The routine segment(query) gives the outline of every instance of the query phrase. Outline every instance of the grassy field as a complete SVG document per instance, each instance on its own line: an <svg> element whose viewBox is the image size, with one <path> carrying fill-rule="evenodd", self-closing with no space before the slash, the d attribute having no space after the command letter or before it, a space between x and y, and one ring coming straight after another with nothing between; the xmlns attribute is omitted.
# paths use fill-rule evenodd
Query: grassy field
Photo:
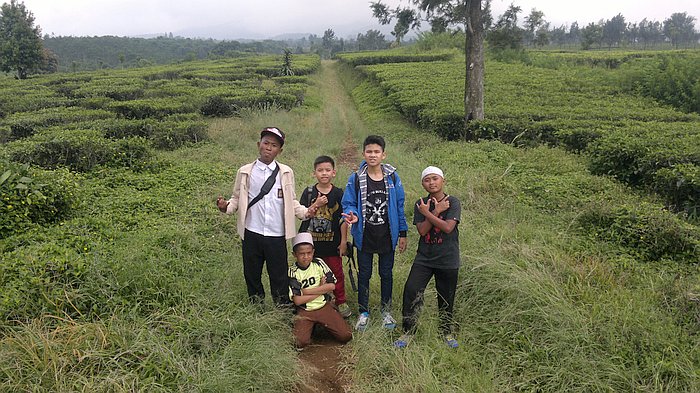
<svg viewBox="0 0 700 393"><path fill-rule="evenodd" d="M217 195L229 196L237 167L255 159L259 128L278 124L289 136L279 160L294 167L298 191L311 182L312 161L320 153L342 158L336 183L343 187L365 136L373 132L388 137L387 161L397 167L406 187L408 222L412 220L412 203L423 194L418 175L426 165L439 165L446 173L448 192L463 201L460 235L462 261L456 306L460 349L450 351L439 338L432 284L415 340L403 351L390 345L399 334L384 331L375 323L343 349L352 392L651 391L700 391L699 314L700 277L696 264L640 254L647 246L632 247L606 237L611 231L594 231L598 211L657 211L661 205L609 178L590 175L585 158L545 146L523 149L493 141L475 143L449 142L418 129L403 117L377 85L338 63L324 62L306 91L304 105L286 112L266 108L242 111L238 117L206 119L208 141L152 151L153 157L144 167L100 166L85 172L65 174L79 196L71 214L54 223L36 226L0 239L4 262L0 270L4 316L0 336L0 391L264 391L295 391L306 376L296 359L288 316L267 306L260 309L247 305L235 219L219 214L214 204ZM409 250L396 258L394 300L398 314L401 291L416 249L417 233L409 230ZM370 305L378 308L379 285L375 274L372 283ZM650 228L678 228L678 223L656 220ZM357 298L351 293L348 300L355 307Z"/></svg>
<svg viewBox="0 0 700 393"><path fill-rule="evenodd" d="M693 299L699 287L697 264L644 263L630 250L587 234L580 224L588 203L602 204L612 209L624 204L638 205L653 204L612 180L590 175L585 160L559 149L544 148L521 149L495 142L472 144L445 141L429 134L417 132L404 120L379 86L346 69L346 82L364 119L372 130L390 136L389 161L397 165L408 184L407 200L415 200L422 192L417 182L421 168L429 164L441 165L446 174L448 191L464 202L460 232L463 261L456 309L462 347L458 353L450 352L438 338L434 302L429 302L415 343L405 351L396 351L386 344L393 338L377 328L354 343L351 357L360 391L636 391L694 391L698 389L698 304ZM403 255L395 273L398 283L407 274L411 255Z"/></svg>

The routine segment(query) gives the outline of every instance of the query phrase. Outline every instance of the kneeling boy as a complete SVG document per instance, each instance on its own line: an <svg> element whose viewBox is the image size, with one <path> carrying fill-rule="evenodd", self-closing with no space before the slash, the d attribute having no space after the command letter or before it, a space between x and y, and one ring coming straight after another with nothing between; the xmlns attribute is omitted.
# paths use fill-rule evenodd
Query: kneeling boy
<svg viewBox="0 0 700 393"><path fill-rule="evenodd" d="M335 288L336 279L331 270L320 258L314 258L314 249L312 236L308 231L297 235L292 241L293 249L293 254L297 261L289 269L289 295L297 309L293 330L295 338L297 349L302 349L311 343L311 335L315 324L322 324L332 336L343 344L352 339L352 331L343 318L333 306L331 302L331 293Z"/></svg>

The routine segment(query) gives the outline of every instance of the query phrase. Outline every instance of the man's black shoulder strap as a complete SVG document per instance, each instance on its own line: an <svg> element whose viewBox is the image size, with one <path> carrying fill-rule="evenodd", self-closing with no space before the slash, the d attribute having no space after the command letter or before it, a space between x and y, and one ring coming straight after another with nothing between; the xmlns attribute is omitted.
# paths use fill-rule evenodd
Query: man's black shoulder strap
<svg viewBox="0 0 700 393"><path fill-rule="evenodd" d="M279 162L276 167L273 171L271 175L267 178L265 182L261 188L260 193L249 202L247 208L249 209L256 203L261 200L264 196L268 194L272 188L276 180L277 175L279 172L280 167Z"/></svg>

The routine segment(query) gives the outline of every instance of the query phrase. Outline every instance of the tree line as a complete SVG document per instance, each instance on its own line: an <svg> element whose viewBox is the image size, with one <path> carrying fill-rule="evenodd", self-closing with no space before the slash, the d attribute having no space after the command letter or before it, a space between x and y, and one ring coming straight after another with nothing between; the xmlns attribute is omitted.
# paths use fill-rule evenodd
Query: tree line
<svg viewBox="0 0 700 393"><path fill-rule="evenodd" d="M684 12L676 12L662 22L645 18L638 22L630 22L620 13L609 19L604 19L581 26L577 21L567 25L555 26L545 18L545 13L534 8L521 20L523 9L513 3L497 18L492 17L491 0L486 0L482 2L481 18L486 41L491 49L519 49L524 47L565 46L584 49L629 47L640 48L658 47L663 44L674 48L689 47L697 47L700 34L695 28L696 18ZM453 19L447 15L463 14L470 1L416 0L411 0L418 8L407 6L398 6L393 9L380 1L370 3L370 8L375 18L382 24L394 24L392 33L396 44L400 44L409 31L427 23L431 33L459 32L460 28L450 29ZM425 13L420 11L431 10Z"/></svg>
<svg viewBox="0 0 700 393"><path fill-rule="evenodd" d="M342 51L386 49L390 44L379 30L372 30L344 39L336 37L332 29L327 29L321 37L315 34L284 40L269 40L245 41L183 38L169 33L153 38L143 38L108 36L78 37L41 35L41 28L35 25L35 18L21 1L11 0L0 7L0 71L13 74L18 79L27 78L30 74L63 71L87 71L108 68L127 68L211 58L244 56L253 53L257 54L316 53L325 58Z"/></svg>
<svg viewBox="0 0 700 393"><path fill-rule="evenodd" d="M523 19L522 25L519 22L519 15L522 11L521 7L511 4L495 23L485 26L487 33L486 38L490 45L497 48L510 48L515 49L523 47L566 46L574 47L579 46L584 50L598 48L639 48L646 49L664 44L676 48L697 46L700 35L695 29L695 17L689 15L685 12L674 13L662 22L645 18L638 22L630 22L620 13L609 19L604 19L581 26L576 22L566 25L554 26L546 20L545 13L534 8ZM493 19L486 17L487 22Z"/></svg>

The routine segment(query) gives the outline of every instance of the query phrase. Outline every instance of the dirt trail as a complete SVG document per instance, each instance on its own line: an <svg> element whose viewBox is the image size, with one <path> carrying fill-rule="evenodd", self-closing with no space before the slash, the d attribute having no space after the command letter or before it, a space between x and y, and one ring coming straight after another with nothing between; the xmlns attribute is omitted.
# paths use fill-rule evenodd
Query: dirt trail
<svg viewBox="0 0 700 393"><path fill-rule="evenodd" d="M333 61L322 61L321 78L321 92L323 103L321 118L321 122L325 132L344 133L345 138L340 155L337 159L338 165L347 167L353 169L357 166L359 154L357 145L354 141L355 137L353 131L361 121L358 113L355 109L354 104L346 91L339 78L337 71L337 64Z"/></svg>
<svg viewBox="0 0 700 393"><path fill-rule="evenodd" d="M343 364L343 357L341 353L342 345L334 341L328 334L319 333L314 335L314 339L313 344L307 347L299 355L299 360L302 364L306 379L303 385L299 386L299 393L343 393L349 390L350 380L346 373L346 369L340 366Z"/></svg>
<svg viewBox="0 0 700 393"><path fill-rule="evenodd" d="M337 159L337 165L353 169L357 166L359 154L357 145L354 141L353 125L361 124L360 118L351 99L347 93L339 78L335 63L331 61L322 61L320 77L322 104L320 123L324 133L344 133L345 137L340 155ZM343 346L334 341L324 329L318 329L314 334L312 344L299 354L299 358L306 380L297 390L301 393L343 393L349 390L350 381L342 354Z"/></svg>

